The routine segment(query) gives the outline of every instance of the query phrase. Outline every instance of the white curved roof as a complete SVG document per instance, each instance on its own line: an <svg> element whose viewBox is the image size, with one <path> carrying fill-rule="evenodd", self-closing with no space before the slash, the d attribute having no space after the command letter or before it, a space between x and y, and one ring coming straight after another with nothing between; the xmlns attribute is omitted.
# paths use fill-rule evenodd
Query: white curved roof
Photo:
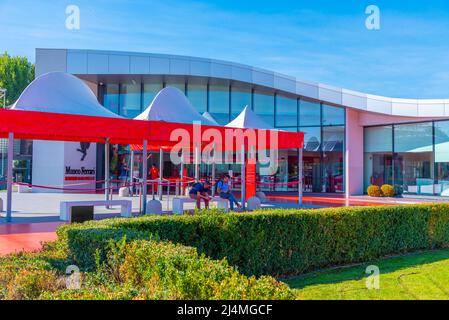
<svg viewBox="0 0 449 320"><path fill-rule="evenodd" d="M260 129L275 129L270 125L268 124L264 121L249 108L249 106L246 106L240 114L232 121L225 126L228 127L239 128Z"/></svg>
<svg viewBox="0 0 449 320"><path fill-rule="evenodd" d="M215 125L219 126L219 124L209 112L204 112L202 115L202 116L210 121Z"/></svg>
<svg viewBox="0 0 449 320"><path fill-rule="evenodd" d="M75 74L95 75L102 74L122 74L159 75L163 74L193 76L224 79L243 82L266 87L276 90L339 105L358 110L393 116L420 117L449 117L449 99L400 99L364 93L315 82L301 80L294 77L264 69L233 62L195 57L162 54L96 50L72 49L37 49L38 57L44 53L56 61L64 61L65 71ZM423 89L417 88L417 95Z"/></svg>
<svg viewBox="0 0 449 320"><path fill-rule="evenodd" d="M117 118L121 117L107 109L100 104L91 89L80 79L70 74L61 72L52 72L40 76L30 83L17 100L12 107L12 109L21 110L46 112L95 116Z"/></svg>
<svg viewBox="0 0 449 320"><path fill-rule="evenodd" d="M179 89L172 87L166 87L159 92L146 110L136 117L137 120L149 120L191 124L194 122L200 122L204 125L217 125L201 115L191 104L184 94Z"/></svg>

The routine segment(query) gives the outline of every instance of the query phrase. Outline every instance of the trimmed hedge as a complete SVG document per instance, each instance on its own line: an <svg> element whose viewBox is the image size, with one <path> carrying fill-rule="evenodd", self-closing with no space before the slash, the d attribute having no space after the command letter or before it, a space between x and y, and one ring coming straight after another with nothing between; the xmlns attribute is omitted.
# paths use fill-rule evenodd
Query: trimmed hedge
<svg viewBox="0 0 449 320"><path fill-rule="evenodd" d="M350 207L313 210L268 210L242 214L217 214L213 211L208 214L193 216L149 216L130 219L114 219L77 225L64 226L58 230L59 236L67 240L71 255L76 262L89 268L94 265L95 252L99 249L104 259L105 253L103 249L108 239L116 239L126 235L128 240L143 239L161 239L196 247L200 253L215 259L227 259L231 265L238 267L239 271L247 275L267 275L280 276L297 274L329 266L366 261L390 254L402 253L423 249L449 247L449 205L444 204L422 205L367 207Z"/></svg>

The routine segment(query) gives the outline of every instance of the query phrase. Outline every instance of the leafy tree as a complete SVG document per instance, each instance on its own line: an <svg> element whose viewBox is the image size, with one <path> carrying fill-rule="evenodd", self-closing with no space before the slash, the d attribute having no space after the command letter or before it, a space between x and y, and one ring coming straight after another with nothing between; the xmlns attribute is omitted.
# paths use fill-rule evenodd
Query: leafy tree
<svg viewBox="0 0 449 320"><path fill-rule="evenodd" d="M0 56L0 88L7 89L6 98L6 104L7 106L14 103L29 83L34 79L35 71L34 65L25 57L15 56L17 57L12 57L6 52ZM0 101L0 107L3 107L3 101Z"/></svg>

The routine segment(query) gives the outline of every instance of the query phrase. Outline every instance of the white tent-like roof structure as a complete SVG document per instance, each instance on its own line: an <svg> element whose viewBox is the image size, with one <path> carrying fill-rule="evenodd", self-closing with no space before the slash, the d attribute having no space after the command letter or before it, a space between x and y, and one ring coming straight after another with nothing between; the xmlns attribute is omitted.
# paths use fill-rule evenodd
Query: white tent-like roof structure
<svg viewBox="0 0 449 320"><path fill-rule="evenodd" d="M219 124L209 112L205 112L201 115L205 118L212 122L216 125L219 126Z"/></svg>
<svg viewBox="0 0 449 320"><path fill-rule="evenodd" d="M226 125L226 127L241 128L258 129L271 130L275 129L264 121L249 108L247 105L242 112L232 121Z"/></svg>
<svg viewBox="0 0 449 320"><path fill-rule="evenodd" d="M136 117L137 120L149 120L191 124L194 122L200 122L204 125L217 125L201 115L192 105L184 94L179 89L172 87L166 87L159 92L146 110Z"/></svg>
<svg viewBox="0 0 449 320"><path fill-rule="evenodd" d="M61 72L52 72L40 76L30 83L11 108L16 110L35 111L66 114L84 115L115 118L122 118L101 105L92 91L82 80L70 74Z"/></svg>

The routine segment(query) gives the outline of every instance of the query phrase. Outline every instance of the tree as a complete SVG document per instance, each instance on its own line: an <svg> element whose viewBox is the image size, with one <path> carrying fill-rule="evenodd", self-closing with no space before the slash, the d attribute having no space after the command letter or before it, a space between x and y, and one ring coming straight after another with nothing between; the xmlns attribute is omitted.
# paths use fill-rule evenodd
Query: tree
<svg viewBox="0 0 449 320"><path fill-rule="evenodd" d="M6 89L6 106L13 104L18 98L27 85L34 79L35 73L34 65L25 57L15 56L17 57L12 57L6 52L0 56L0 88Z"/></svg>

